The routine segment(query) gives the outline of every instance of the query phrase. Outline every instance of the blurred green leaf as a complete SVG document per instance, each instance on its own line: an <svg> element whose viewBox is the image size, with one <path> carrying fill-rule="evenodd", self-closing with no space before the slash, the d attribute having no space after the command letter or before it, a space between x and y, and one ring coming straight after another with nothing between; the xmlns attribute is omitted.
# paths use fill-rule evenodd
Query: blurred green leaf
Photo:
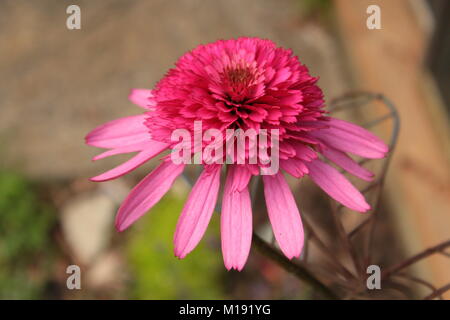
<svg viewBox="0 0 450 320"><path fill-rule="evenodd" d="M298 2L301 8L301 11L304 16L308 17L318 15L316 16L320 16L324 17L328 15L332 7L332 1L330 0L302 0Z"/></svg>
<svg viewBox="0 0 450 320"><path fill-rule="evenodd" d="M49 256L51 255L50 230L55 221L55 216L52 211L39 200L33 188L24 178L17 174L9 172L0 172L0 299L31 299L40 297L40 293L44 290L46 276L41 271L47 269L39 267L50 263Z"/></svg>
<svg viewBox="0 0 450 320"><path fill-rule="evenodd" d="M223 267L220 245L217 214L212 220L205 236L197 247L184 260L178 260L173 253L173 236L177 220L184 204L184 199L180 199L169 193L164 199L139 221L137 230L133 230L127 248L129 259L134 276L133 295L137 299L223 299L223 292L220 283L220 277Z"/></svg>

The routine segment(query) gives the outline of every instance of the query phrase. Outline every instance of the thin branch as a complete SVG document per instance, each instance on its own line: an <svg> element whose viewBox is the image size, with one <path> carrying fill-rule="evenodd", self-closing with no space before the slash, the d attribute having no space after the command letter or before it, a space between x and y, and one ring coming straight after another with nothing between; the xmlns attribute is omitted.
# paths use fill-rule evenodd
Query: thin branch
<svg viewBox="0 0 450 320"><path fill-rule="evenodd" d="M267 243L256 234L254 232L253 237L253 245L263 254L275 262L286 271L296 276L296 277L309 284L314 288L318 290L325 298L335 300L339 297L330 289L313 275L312 273L302 266L290 260L277 250Z"/></svg>
<svg viewBox="0 0 450 320"><path fill-rule="evenodd" d="M393 124L392 131L389 143L389 152L386 160L383 164L380 177L378 181L377 186L379 186L374 208L373 209L373 218L370 222L370 228L367 240L366 252L365 259L367 264L371 264L373 250L376 225L381 196L382 194L381 190L382 190L389 166L392 158L393 152L395 148L398 141L398 137L400 128L400 119L397 111L393 103L388 99L381 94L376 94L376 99L380 100L389 110L393 120Z"/></svg>
<svg viewBox="0 0 450 320"><path fill-rule="evenodd" d="M425 258L435 253L442 252L448 247L450 247L450 240L448 240L435 246L427 249L418 254L415 255L404 261L385 270L382 274L382 279L385 279L396 273Z"/></svg>
<svg viewBox="0 0 450 320"><path fill-rule="evenodd" d="M354 279L355 277L348 269L335 258L335 256L328 246L324 243L314 230L311 224L309 222L306 213L303 217L303 224L309 235L311 240L315 241L317 246L322 252L324 257L335 265L335 269L337 268L336 272L340 272L345 278L350 279Z"/></svg>
<svg viewBox="0 0 450 320"><path fill-rule="evenodd" d="M343 212L341 211L342 207L333 206L333 211L332 217L337 230L338 235L337 239L341 242L340 243L344 248L352 261L353 265L359 278L363 272L363 267L358 258L358 255L355 249L352 245L350 238L349 238L340 218L339 214Z"/></svg>
<svg viewBox="0 0 450 320"><path fill-rule="evenodd" d="M401 273L396 275L398 277L402 277L406 279L422 285L426 287L431 290L432 293L436 292L438 289L432 284L420 278L415 277L405 273ZM439 297L441 300L443 299L441 295L439 295Z"/></svg>
<svg viewBox="0 0 450 320"><path fill-rule="evenodd" d="M447 291L450 290L450 283L438 289L434 292L424 298L424 300L431 300L442 295L443 294Z"/></svg>
<svg viewBox="0 0 450 320"><path fill-rule="evenodd" d="M309 255L309 241L311 237L311 233L308 231L307 233L305 229L304 245L303 247L302 260L306 263L307 263Z"/></svg>
<svg viewBox="0 0 450 320"><path fill-rule="evenodd" d="M373 216L374 215L371 215L363 221L358 225L350 232L349 231L348 235L350 239L353 238L356 234L357 233L367 225L371 220Z"/></svg>
<svg viewBox="0 0 450 320"><path fill-rule="evenodd" d="M361 126L367 129L368 129L377 125L385 121L386 120L391 119L393 115L394 114L390 113L385 115L379 118L366 123Z"/></svg>

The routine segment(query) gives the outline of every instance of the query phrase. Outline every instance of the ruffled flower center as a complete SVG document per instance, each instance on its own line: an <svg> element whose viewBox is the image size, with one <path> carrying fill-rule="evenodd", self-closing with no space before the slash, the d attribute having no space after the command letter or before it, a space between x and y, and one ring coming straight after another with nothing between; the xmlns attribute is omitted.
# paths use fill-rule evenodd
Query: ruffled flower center
<svg viewBox="0 0 450 320"><path fill-rule="evenodd" d="M248 89L257 82L257 77L254 68L253 69L248 66L242 65L238 65L234 67L228 67L224 68L222 75L224 89L226 96L227 100L229 101L230 105L239 104L243 102L250 97L247 95L249 94Z"/></svg>
<svg viewBox="0 0 450 320"><path fill-rule="evenodd" d="M318 128L310 123L322 118L323 110L323 93L316 84L317 78L311 76L306 68L290 50L279 48L271 41L252 38L240 38L235 40L225 40L198 47L182 56L177 62L175 67L158 83L154 91L155 110L149 113L146 124L150 131L152 139L172 144L171 137L172 132L177 129L187 129L194 137L194 122L201 121L203 131L210 129L219 129L224 135L227 129L255 130L258 134L262 128L270 133L275 128L279 133L281 159L295 157L295 151L292 145L299 142L309 144L314 141L305 137L305 133Z"/></svg>

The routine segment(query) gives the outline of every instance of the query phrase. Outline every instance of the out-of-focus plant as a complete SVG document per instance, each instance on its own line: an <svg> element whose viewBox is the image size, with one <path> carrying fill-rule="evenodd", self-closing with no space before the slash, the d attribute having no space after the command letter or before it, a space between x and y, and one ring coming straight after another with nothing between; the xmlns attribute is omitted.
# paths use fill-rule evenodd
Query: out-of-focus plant
<svg viewBox="0 0 450 320"><path fill-rule="evenodd" d="M8 172L0 172L0 277L0 299L6 298L11 299L31 299L41 297L49 275L46 270L45 265L51 263L51 254L50 231L55 222L55 216L50 208L40 201L32 185L19 175Z"/></svg>
<svg viewBox="0 0 450 320"><path fill-rule="evenodd" d="M299 3L300 8L301 6L301 11L305 17L325 17L330 13L332 6L332 1L330 0L303 0L299 1Z"/></svg>
<svg viewBox="0 0 450 320"><path fill-rule="evenodd" d="M132 297L139 299L220 299L224 297L220 283L220 277L222 270L222 263L221 256L216 253L220 244L210 243L209 239L216 242L218 238L218 219L212 219L211 224L204 241L185 259L175 264L173 256L166 254L173 250L173 234L178 216L173 212L181 212L185 199L178 198L172 194L168 194L149 214L142 218L141 223L131 233L127 248L131 270L134 276L132 287ZM208 238L208 234L216 234Z"/></svg>
<svg viewBox="0 0 450 320"><path fill-rule="evenodd" d="M319 297L330 299L366 299L377 293L370 291L365 284L368 276L366 270L369 265L381 263L374 255L374 243L377 237L376 226L379 221L378 216L379 200L392 153L395 147L399 130L399 117L393 104L382 95L364 92L355 92L343 96L331 102L330 112L350 111L355 114L374 104L378 104L386 110L385 114L369 121L362 126L368 129L373 129L390 121L389 156L381 162L381 167L377 171L377 179L360 188L361 192L370 200L373 209L351 230L346 230L343 220L347 213L344 207L332 201L331 208L333 212L331 224L335 234L327 236L312 223L312 215L303 213L303 221L306 232L305 246L303 256L300 261L288 260L272 245L268 243L256 234L253 235L254 245L263 253L283 268L311 286ZM433 254L440 254L449 258L450 239L442 242L415 255L383 269L380 279L384 290L388 289L392 292L396 292L395 296L402 298L419 298L412 294L412 287L419 285L427 288L430 292L424 299L442 298L443 294L450 289L450 283L438 288L426 280L405 272L407 268ZM315 250L315 256L320 255L323 259L320 264L311 261L308 254L311 249ZM371 160L363 159L358 163L368 165Z"/></svg>

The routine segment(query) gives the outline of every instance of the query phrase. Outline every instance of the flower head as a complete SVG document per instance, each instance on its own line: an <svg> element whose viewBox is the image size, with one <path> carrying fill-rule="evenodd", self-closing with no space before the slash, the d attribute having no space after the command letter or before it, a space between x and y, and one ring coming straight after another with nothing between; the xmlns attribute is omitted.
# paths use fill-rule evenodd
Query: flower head
<svg viewBox="0 0 450 320"><path fill-rule="evenodd" d="M202 45L183 55L153 90L133 89L129 97L132 102L145 109L143 114L111 121L93 130L86 137L87 144L109 150L95 157L94 160L117 154L138 152L133 158L113 169L93 178L92 181L104 181L116 178L129 172L166 150L175 151L181 144L185 160L190 160L197 153L203 155L197 163L204 168L193 188L178 221L174 239L176 256L182 258L195 248L205 232L217 202L222 167L227 166L227 171L221 210L221 227L222 249L226 268L241 270L246 262L250 248L252 231L252 212L248 185L253 175L263 173L264 191L269 217L276 239L283 253L289 258L299 257L303 244L303 230L300 216L295 200L281 171L262 173L268 166L268 157L276 156L283 171L297 178L307 175L333 198L354 211L365 212L370 208L361 193L337 170L319 158L318 153L360 179L370 180L374 175L354 161L347 153L369 158L383 158L388 150L387 146L378 138L366 130L351 123L326 116L322 91L316 84L317 80L290 50L277 47L272 41L255 38L239 38ZM170 188L176 178L183 172L186 163L173 161L172 157L164 157L159 165L133 189L120 208L116 220L117 230L124 230L155 205ZM243 149L227 146L239 136L227 134L229 130L253 131L258 134L265 131L268 138L264 147L257 139L244 140ZM202 127L200 137L209 130L215 130L215 139L196 139L196 125L199 121ZM174 141L173 132L181 129L187 133L189 144ZM251 160L252 146L261 147L264 152L255 153L255 158Z"/></svg>

